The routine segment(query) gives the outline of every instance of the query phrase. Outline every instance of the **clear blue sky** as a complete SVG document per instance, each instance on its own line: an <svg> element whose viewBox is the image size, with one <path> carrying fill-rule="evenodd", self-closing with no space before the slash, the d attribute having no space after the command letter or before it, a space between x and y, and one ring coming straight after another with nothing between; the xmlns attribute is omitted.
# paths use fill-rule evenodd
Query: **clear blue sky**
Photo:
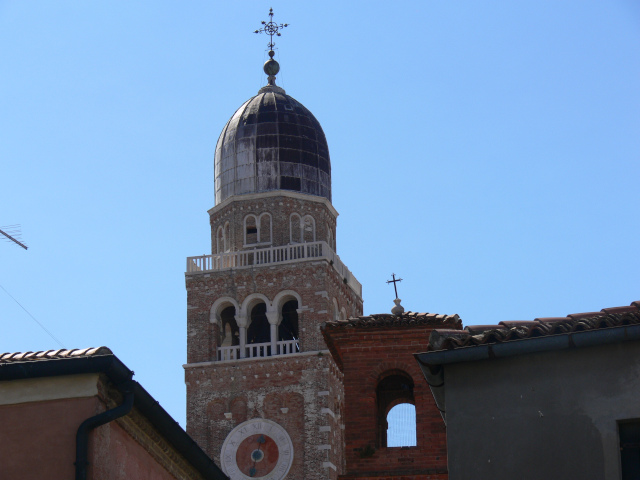
<svg viewBox="0 0 640 480"><path fill-rule="evenodd" d="M0 283L69 348L108 345L136 374L136 378L184 426L185 408L182 364L186 357L185 257L211 252L207 210L214 205L213 158L217 136L233 112L265 83L266 37L252 34L273 5L278 21L292 24L278 40L279 84L316 114L328 137L333 170L333 202L338 211L338 254L364 285L365 313L390 312L394 289L385 283L393 271L404 280L398 287L406 310L459 314L467 325L596 310L639 300L640 56L640 6L635 0L499 1L314 2L24 1L0 0L0 226L20 223L28 251L0 241ZM58 345L0 289L0 352L54 349Z"/></svg>

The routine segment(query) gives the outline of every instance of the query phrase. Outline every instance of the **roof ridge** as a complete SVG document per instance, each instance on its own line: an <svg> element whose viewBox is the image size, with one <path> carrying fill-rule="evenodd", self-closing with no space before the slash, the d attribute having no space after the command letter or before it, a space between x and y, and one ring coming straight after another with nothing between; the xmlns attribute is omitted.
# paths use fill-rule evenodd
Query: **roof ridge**
<svg viewBox="0 0 640 480"><path fill-rule="evenodd" d="M442 329L437 329L431 334L429 350L452 350L457 348L505 342L514 340L533 339L546 336L559 335L579 331L595 330L630 325L640 324L640 302L636 301L627 307L613 307L603 309L599 312L587 312L575 314L571 314L566 317L540 317L533 320L517 321L503 321L496 325L468 325L464 330L455 333Z"/></svg>
<svg viewBox="0 0 640 480"><path fill-rule="evenodd" d="M107 347L102 346L98 347L91 347L80 349L62 349L39 351L11 352L0 353L0 363L16 362L21 361L41 361L55 359L85 357L103 355L113 355L113 352Z"/></svg>

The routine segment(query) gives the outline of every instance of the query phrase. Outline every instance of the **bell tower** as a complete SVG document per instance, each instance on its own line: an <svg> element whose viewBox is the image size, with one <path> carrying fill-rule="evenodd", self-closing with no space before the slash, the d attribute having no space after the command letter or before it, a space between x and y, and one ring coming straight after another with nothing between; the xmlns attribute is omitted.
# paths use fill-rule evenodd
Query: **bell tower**
<svg viewBox="0 0 640 480"><path fill-rule="evenodd" d="M331 202L331 169L328 147L322 128L312 113L274 82L280 66L273 58L273 38L284 25L274 24L272 11L263 31L271 35L269 59L263 67L269 83L239 108L224 127L217 143L215 154L215 205L210 212L212 254L188 258L186 271L188 356L185 372L187 388L187 431L232 479L263 478L336 479L344 467L343 375L332 360L320 330L324 322L362 315L362 287L336 254L336 211Z"/></svg>

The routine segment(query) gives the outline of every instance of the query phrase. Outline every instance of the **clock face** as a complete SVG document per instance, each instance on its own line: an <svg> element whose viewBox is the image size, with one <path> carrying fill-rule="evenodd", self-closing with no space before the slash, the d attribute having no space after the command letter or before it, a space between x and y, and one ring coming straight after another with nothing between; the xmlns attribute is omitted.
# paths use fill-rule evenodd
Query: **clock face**
<svg viewBox="0 0 640 480"><path fill-rule="evenodd" d="M228 435L222 447L221 454L221 462L223 471L233 480L257 479L268 480L277 480L284 479L291 466L293 458L293 448L291 440L285 429L273 421L264 419L251 419L237 426Z"/></svg>

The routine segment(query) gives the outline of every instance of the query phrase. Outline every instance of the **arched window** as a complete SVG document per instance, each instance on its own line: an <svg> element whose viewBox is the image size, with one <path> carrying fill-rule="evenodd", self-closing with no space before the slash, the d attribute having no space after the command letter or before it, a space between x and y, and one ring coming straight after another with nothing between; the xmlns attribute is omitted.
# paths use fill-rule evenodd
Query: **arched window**
<svg viewBox="0 0 640 480"><path fill-rule="evenodd" d="M250 344L270 342L270 327L266 315L266 307L265 303L259 303L251 309L249 326L247 330L247 343Z"/></svg>
<svg viewBox="0 0 640 480"><path fill-rule="evenodd" d="M216 239L216 253L222 253L226 250L225 247L225 243L224 228L220 225L217 230Z"/></svg>
<svg viewBox="0 0 640 480"><path fill-rule="evenodd" d="M258 229L257 220L255 215L247 215L244 222L245 226L245 245L253 244L258 243Z"/></svg>
<svg viewBox="0 0 640 480"><path fill-rule="evenodd" d="M299 339L298 328L298 315L297 311L298 307L298 300L290 300L285 303L282 308L282 320L278 329L278 341L295 340Z"/></svg>
<svg viewBox="0 0 640 480"><path fill-rule="evenodd" d="M290 218L290 243L301 243L301 219L300 215L293 213Z"/></svg>
<svg viewBox="0 0 640 480"><path fill-rule="evenodd" d="M329 247L335 251L336 249L333 234L333 232L330 226L327 223L327 242L329 246Z"/></svg>
<svg viewBox="0 0 640 480"><path fill-rule="evenodd" d="M333 320L336 321L340 320L340 312L338 304L336 299L334 297L333 299Z"/></svg>
<svg viewBox="0 0 640 480"><path fill-rule="evenodd" d="M259 216L258 235L258 243L271 243L271 217L269 213L264 213Z"/></svg>
<svg viewBox="0 0 640 480"><path fill-rule="evenodd" d="M220 346L232 346L239 345L239 330L235 318L235 306L229 306L222 310L220 314L220 324L218 344Z"/></svg>
<svg viewBox="0 0 640 480"><path fill-rule="evenodd" d="M224 226L224 231L223 235L224 241L224 252L229 252L231 249L230 225L230 224L227 220Z"/></svg>
<svg viewBox="0 0 640 480"><path fill-rule="evenodd" d="M415 406L409 403L402 403L391 408L387 416L387 447L416 446L416 412Z"/></svg>
<svg viewBox="0 0 640 480"><path fill-rule="evenodd" d="M410 375L400 370L395 370L386 373L379 382L376 389L376 400L378 416L377 441L378 446L382 448L393 445L388 445L388 430L389 426L387 417L391 409L397 405L404 404L408 404L415 405L414 392L414 382ZM405 426L410 430L412 429L413 435L415 437L416 426L415 421L410 425ZM396 443L395 438L392 443Z"/></svg>
<svg viewBox="0 0 640 480"><path fill-rule="evenodd" d="M314 219L309 215L305 215L302 222L302 226L303 232L302 231L303 238L303 242L315 242L315 223Z"/></svg>

